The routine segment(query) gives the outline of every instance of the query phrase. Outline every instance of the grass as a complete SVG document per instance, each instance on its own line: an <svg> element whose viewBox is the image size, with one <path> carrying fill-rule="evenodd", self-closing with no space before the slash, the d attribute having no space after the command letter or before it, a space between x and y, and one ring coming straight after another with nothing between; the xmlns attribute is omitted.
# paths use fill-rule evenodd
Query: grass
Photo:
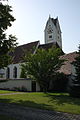
<svg viewBox="0 0 80 120"><path fill-rule="evenodd" d="M58 111L70 113L75 114L80 114L80 99L78 98L73 98L68 95L70 94L64 93L39 93L35 92L37 93L28 93L22 94L10 95L6 95L0 96L0 102L9 103L13 104L11 103L13 103L24 106L36 108L45 109L49 110Z"/></svg>
<svg viewBox="0 0 80 120"><path fill-rule="evenodd" d="M13 93L16 91L10 91L4 90L0 90L0 94L4 94Z"/></svg>

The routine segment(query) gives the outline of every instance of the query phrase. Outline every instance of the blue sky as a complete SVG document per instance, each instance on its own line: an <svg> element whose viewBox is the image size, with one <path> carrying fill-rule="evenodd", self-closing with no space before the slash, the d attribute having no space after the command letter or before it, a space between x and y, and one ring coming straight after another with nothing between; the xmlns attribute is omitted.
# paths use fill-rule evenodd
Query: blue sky
<svg viewBox="0 0 80 120"><path fill-rule="evenodd" d="M8 4L12 6L13 8L13 13L12 13L16 19L16 20L11 28L10 27L8 31L9 35L11 33L17 37L19 45L20 45L35 41L40 40L40 43L43 44L44 42L44 32L45 26L49 16L50 13L51 17L56 18L58 16L59 21L62 33L62 42L63 50L65 53L69 53L75 51L77 51L79 43L80 43L80 0L9 0Z"/></svg>

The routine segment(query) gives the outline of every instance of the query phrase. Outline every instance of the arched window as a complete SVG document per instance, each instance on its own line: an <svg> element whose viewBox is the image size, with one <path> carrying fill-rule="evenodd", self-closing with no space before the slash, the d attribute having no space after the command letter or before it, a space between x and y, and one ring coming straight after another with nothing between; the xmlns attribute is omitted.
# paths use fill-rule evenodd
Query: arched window
<svg viewBox="0 0 80 120"><path fill-rule="evenodd" d="M6 78L8 78L9 80L10 76L10 68L8 66L6 74Z"/></svg>
<svg viewBox="0 0 80 120"><path fill-rule="evenodd" d="M13 72L13 77L16 78L17 78L17 67L14 67Z"/></svg>

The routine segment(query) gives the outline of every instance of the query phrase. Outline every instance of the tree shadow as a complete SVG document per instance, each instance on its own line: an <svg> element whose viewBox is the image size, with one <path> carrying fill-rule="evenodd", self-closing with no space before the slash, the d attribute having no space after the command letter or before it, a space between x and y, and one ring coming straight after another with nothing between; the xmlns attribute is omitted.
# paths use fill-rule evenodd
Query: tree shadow
<svg viewBox="0 0 80 120"><path fill-rule="evenodd" d="M17 102L13 102L12 103L13 99L9 99L5 98L7 99L0 98L0 106L1 104L6 105L17 105L21 107L24 107L22 106L27 107L41 109L46 110L44 109L49 110L53 110L54 112L56 108L54 108L50 105L43 103L37 103L33 101L27 100L18 100Z"/></svg>
<svg viewBox="0 0 80 120"><path fill-rule="evenodd" d="M65 103L77 105L80 105L80 99L79 98L75 98L71 97L68 95L63 93L55 94L54 95L49 93L47 93L46 92L45 97L49 97L50 100L48 100L54 102L55 100L57 104L60 105L64 105Z"/></svg>

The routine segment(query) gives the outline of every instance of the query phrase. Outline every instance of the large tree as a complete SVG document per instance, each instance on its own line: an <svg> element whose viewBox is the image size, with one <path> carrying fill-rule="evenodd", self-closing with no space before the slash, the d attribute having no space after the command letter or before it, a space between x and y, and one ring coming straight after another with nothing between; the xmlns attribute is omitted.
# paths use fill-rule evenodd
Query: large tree
<svg viewBox="0 0 80 120"><path fill-rule="evenodd" d="M16 44L17 45L16 41L16 37L11 35L10 35L7 37L6 33L5 33L9 26L10 28L12 26L12 22L16 21L15 20L15 18L11 15L12 9L12 7L8 5L3 5L1 2L0 4L0 68L2 68L8 65L11 61L11 56L10 58L9 53L14 47L15 49Z"/></svg>
<svg viewBox="0 0 80 120"><path fill-rule="evenodd" d="M22 67L24 68L26 73L29 75L39 83L41 90L46 91L50 88L49 87L51 81L56 73L56 72L61 66L64 60L60 60L59 57L61 54L61 50L59 48L55 48L53 47L47 50L43 49L38 49L36 53L34 54L29 54L29 55L25 57L25 63Z"/></svg>
<svg viewBox="0 0 80 120"><path fill-rule="evenodd" d="M80 46L79 44L79 49L77 53L79 55L75 58L75 62L74 60L73 64L75 67L76 73L75 80L76 78L76 83L79 84L80 84Z"/></svg>
<svg viewBox="0 0 80 120"><path fill-rule="evenodd" d="M75 77L76 78L72 80L73 82L73 83L70 87L70 91L69 91L71 96L74 97L80 97L80 46L79 44L79 49L77 53L77 57L76 57L74 62L72 64L74 65L76 73Z"/></svg>

